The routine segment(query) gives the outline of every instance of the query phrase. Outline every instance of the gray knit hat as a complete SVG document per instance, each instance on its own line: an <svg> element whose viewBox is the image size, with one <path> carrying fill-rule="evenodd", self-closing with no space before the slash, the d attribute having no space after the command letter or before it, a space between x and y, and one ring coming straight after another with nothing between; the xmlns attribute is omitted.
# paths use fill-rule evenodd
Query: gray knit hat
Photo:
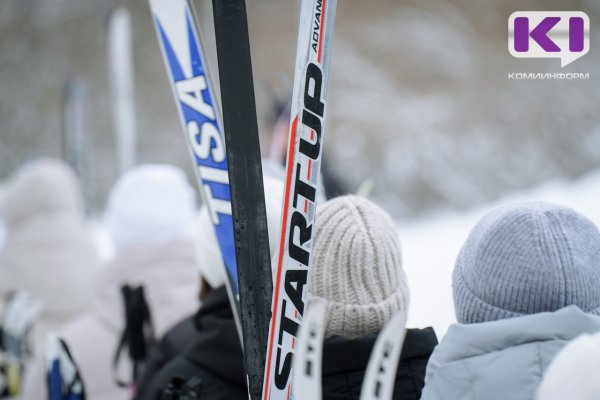
<svg viewBox="0 0 600 400"><path fill-rule="evenodd" d="M326 336L339 335L349 337L359 337L380 331L395 312L407 309L409 298L406 276L402 268L400 248L398 236L394 223L386 212L367 200L356 196L345 196L336 198L325 203L318 209L314 242L310 292L310 300L320 300L326 303L327 317Z"/></svg>
<svg viewBox="0 0 600 400"><path fill-rule="evenodd" d="M571 209L547 203L536 202L503 206L492 211L483 217L472 231L458 256L453 276L453 292L457 320L461 323L474 323L497 320L542 312L554 311L569 305L576 305L585 312L600 315L600 233L595 225L584 216Z"/></svg>

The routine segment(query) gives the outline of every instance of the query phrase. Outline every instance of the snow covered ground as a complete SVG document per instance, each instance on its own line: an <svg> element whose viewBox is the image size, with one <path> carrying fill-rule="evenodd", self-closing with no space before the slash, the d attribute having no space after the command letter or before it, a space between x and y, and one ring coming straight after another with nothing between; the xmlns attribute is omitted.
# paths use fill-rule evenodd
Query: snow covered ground
<svg viewBox="0 0 600 400"><path fill-rule="evenodd" d="M418 327L433 326L440 339L445 333L449 325L455 322L452 298L451 277L455 259L469 232L482 215L498 205L522 201L546 201L570 207L584 214L600 226L600 170L596 170L575 181L569 182L551 182L527 191L508 195L493 203L464 212L440 214L402 224L399 228L404 260L404 266L408 276L411 292L411 303L408 323L410 327Z"/></svg>

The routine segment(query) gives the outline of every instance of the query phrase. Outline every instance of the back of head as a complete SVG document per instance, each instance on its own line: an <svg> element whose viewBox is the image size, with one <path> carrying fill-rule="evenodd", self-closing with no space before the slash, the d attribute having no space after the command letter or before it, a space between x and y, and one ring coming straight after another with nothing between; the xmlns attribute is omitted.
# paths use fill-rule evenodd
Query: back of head
<svg viewBox="0 0 600 400"><path fill-rule="evenodd" d="M82 215L82 201L78 182L74 172L69 165L60 160L54 159L40 159L26 164L22 167L11 177L6 196L2 206L2 213L9 230L23 222L42 216L49 216L62 214L78 216Z"/></svg>
<svg viewBox="0 0 600 400"><path fill-rule="evenodd" d="M592 335L585 334L580 336L565 346L556 356L545 373L537 394L536 400L562 400L566 399L589 400L595 400L600 398L600 381L597 377L597 373L600 369L600 333Z"/></svg>
<svg viewBox="0 0 600 400"><path fill-rule="evenodd" d="M122 175L112 189L109 196L105 219L108 230L118 251L130 246L149 242L169 240L185 234L190 234L195 214L195 193L193 189L188 183L185 173L177 167L171 165L155 164L148 164L133 168Z"/></svg>
<svg viewBox="0 0 600 400"><path fill-rule="evenodd" d="M314 236L310 291L310 300L321 300L326 304L327 316L326 336L339 335L349 337L359 337L379 332L395 312L407 310L409 298L406 276L402 268L401 255L398 234L392 219L386 212L366 199L354 196L346 196L333 199L320 206L317 211L316 228Z"/></svg>
<svg viewBox="0 0 600 400"><path fill-rule="evenodd" d="M455 308L458 321L462 323L475 323L502 319L543 312L552 312L569 305L575 305L588 313L600 315L600 233L595 225L584 216L566 207L540 202L532 202L499 207L483 217L473 229L458 256L453 276L453 289Z"/></svg>
<svg viewBox="0 0 600 400"><path fill-rule="evenodd" d="M90 300L90 288L100 262L98 254L84 220L81 197L75 173L69 166L60 160L44 159L27 164L16 172L9 185L7 196L2 206L7 224L7 236L5 246L0 254L0 295L15 290L27 291L43 302L45 315L48 320L65 320L84 310Z"/></svg>
<svg viewBox="0 0 600 400"><path fill-rule="evenodd" d="M214 230L210 214L208 209L205 204L200 211L196 227L197 229L197 255L198 263L202 276L212 288L216 288L225 284L225 270L220 250ZM279 179L264 174L263 180L265 195L265 203L267 218L267 224L269 239L270 254L272 259L278 251L281 226L280 222L281 218L283 201L284 183Z"/></svg>

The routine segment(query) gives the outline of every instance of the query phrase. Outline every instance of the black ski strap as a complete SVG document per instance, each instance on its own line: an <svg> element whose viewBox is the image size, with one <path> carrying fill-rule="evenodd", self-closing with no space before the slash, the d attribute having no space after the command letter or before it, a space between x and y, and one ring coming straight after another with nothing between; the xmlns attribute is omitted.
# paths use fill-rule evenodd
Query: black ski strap
<svg viewBox="0 0 600 400"><path fill-rule="evenodd" d="M155 339L150 310L145 297L143 286L134 287L127 285L123 285L121 289L124 304L125 318L125 326L115 353L113 360L113 378L116 384L121 387L129 387L135 383L139 377L143 364L147 358L150 347L154 345ZM128 355L133 367L132 375L130 382L119 377L117 371L121 355L126 347L128 350Z"/></svg>

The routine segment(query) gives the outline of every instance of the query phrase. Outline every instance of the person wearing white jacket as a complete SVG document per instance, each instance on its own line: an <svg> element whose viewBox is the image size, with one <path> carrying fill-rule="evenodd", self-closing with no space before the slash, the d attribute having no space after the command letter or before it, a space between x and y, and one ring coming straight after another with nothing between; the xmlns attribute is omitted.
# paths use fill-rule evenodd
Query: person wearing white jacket
<svg viewBox="0 0 600 400"><path fill-rule="evenodd" d="M165 336L150 357L138 386L137 400L147 400L159 398L175 377L185 379L192 377L204 380L197 394L198 398L241 399L248 399L241 346L228 296L225 288L226 272L208 209L204 206L200 211L196 224L197 234L196 250L199 272L202 282L202 305L195 314L180 323ZM266 175L263 177L270 257L274 259L278 250L284 190L284 184L282 180ZM180 347L182 342L189 344L184 350Z"/></svg>
<svg viewBox="0 0 600 400"><path fill-rule="evenodd" d="M194 312L198 306L199 281L193 242L193 224L196 211L195 194L182 171L174 166L162 165L144 165L132 169L123 175L110 193L105 219L108 230L114 242L115 256L105 267L96 283L92 311L57 332L67 343L75 360L79 367L89 400L128 400L131 395L128 390L119 387L113 380L113 360L125 323L122 298L120 291L122 284L143 285L155 332L158 338L178 321ZM45 380L43 359L39 359L36 365L36 374L27 384L26 400L42 400ZM119 369L119 374L127 378L128 368Z"/></svg>
<svg viewBox="0 0 600 400"><path fill-rule="evenodd" d="M32 322L32 329L27 338L32 354L43 356L46 335L49 331L57 329L89 309L91 302L91 286L100 264L98 253L84 219L81 193L75 173L65 162L53 159L39 159L27 163L17 170L9 181L2 204L1 213L6 225L6 241L0 252L0 295L4 301L9 293L16 291L25 292L41 306L41 312Z"/></svg>

